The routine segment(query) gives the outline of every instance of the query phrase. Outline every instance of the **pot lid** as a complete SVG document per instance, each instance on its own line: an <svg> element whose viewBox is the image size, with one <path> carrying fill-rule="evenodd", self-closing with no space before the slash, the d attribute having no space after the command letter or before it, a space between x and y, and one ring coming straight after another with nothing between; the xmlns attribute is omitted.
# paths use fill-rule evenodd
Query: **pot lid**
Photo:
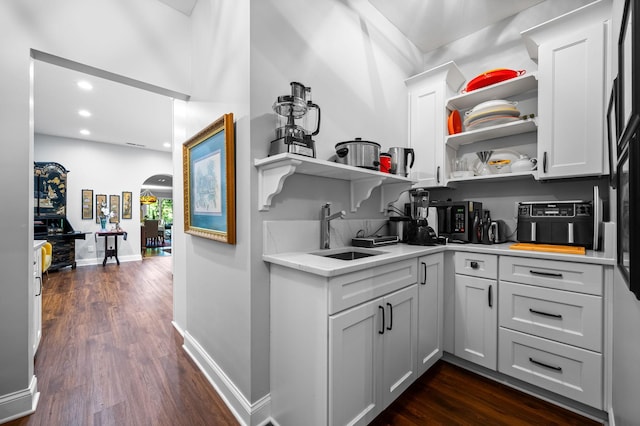
<svg viewBox="0 0 640 426"><path fill-rule="evenodd" d="M356 143L357 144L369 144L377 146L379 148L382 146L378 143L369 141L365 141L358 137L357 136L354 140L348 141L340 142L335 145L336 148L341 145L348 144Z"/></svg>

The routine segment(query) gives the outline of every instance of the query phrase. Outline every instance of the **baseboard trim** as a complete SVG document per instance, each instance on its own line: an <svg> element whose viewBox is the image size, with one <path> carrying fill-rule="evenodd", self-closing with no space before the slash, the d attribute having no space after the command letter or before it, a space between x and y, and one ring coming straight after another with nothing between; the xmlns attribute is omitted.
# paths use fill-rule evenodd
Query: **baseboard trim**
<svg viewBox="0 0 640 426"><path fill-rule="evenodd" d="M90 258L88 259L80 259L76 260L76 266L89 266L98 265L102 264L104 258ZM132 255L119 256L118 258L121 263L125 262L142 261L143 258L141 254L136 254ZM112 264L116 264L115 258L108 258L105 266Z"/></svg>
<svg viewBox="0 0 640 426"><path fill-rule="evenodd" d="M40 394L37 390L37 379L34 374L28 388L17 392L1 396L0 397L0 424L8 422L12 420L32 414L36 410L38 403Z"/></svg>
<svg viewBox="0 0 640 426"><path fill-rule="evenodd" d="M203 373L239 422L243 425L248 426L260 426L268 424L270 420L270 394L266 395L252 404L246 399L242 393L195 339L188 331L184 331L184 343L183 348L192 359Z"/></svg>

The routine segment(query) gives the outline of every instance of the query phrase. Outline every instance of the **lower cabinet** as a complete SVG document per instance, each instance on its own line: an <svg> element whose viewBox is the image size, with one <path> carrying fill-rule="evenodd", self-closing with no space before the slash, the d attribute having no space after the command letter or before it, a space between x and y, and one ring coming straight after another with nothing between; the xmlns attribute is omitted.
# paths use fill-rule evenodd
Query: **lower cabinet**
<svg viewBox="0 0 640 426"><path fill-rule="evenodd" d="M454 329L454 354L461 358L491 369L496 370L497 366L497 294L498 290L496 278L497 274L497 256L472 253L464 253L456 252L455 256L456 270L455 278Z"/></svg>
<svg viewBox="0 0 640 426"><path fill-rule="evenodd" d="M329 317L329 417L331 425L365 425L372 421L379 413L403 392L417 378L417 328L418 290L416 284L333 316Z"/></svg>
<svg viewBox="0 0 640 426"><path fill-rule="evenodd" d="M33 299L33 305L31 338L31 342L34 356L36 354L42 335L42 290L43 286L42 277L42 253L41 249L42 243L37 242L34 246L33 278L31 292Z"/></svg>
<svg viewBox="0 0 640 426"><path fill-rule="evenodd" d="M418 377L427 371L443 354L444 307L443 297L444 291L444 257L442 253L422 257L418 259L418 368Z"/></svg>

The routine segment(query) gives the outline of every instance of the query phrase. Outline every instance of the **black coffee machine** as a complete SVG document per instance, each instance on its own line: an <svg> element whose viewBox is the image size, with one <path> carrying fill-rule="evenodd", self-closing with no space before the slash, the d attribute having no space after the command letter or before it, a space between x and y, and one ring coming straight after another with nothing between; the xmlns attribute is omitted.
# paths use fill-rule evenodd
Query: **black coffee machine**
<svg viewBox="0 0 640 426"><path fill-rule="evenodd" d="M411 201L411 221L409 222L408 231L407 243L411 245L421 245L425 246L438 244L438 239L432 227L428 223L429 195L429 191L424 188L416 188L409 191Z"/></svg>

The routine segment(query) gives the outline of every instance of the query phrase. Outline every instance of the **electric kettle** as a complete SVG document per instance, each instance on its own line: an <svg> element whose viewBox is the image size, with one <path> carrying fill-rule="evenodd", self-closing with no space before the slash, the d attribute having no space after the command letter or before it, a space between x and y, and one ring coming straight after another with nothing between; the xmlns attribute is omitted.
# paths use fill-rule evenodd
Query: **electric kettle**
<svg viewBox="0 0 640 426"><path fill-rule="evenodd" d="M415 154L412 148L393 147L389 149L388 153L391 157L391 164L390 173L400 175L405 177L409 174L409 169L413 166L415 158ZM409 164L409 156L412 158Z"/></svg>

